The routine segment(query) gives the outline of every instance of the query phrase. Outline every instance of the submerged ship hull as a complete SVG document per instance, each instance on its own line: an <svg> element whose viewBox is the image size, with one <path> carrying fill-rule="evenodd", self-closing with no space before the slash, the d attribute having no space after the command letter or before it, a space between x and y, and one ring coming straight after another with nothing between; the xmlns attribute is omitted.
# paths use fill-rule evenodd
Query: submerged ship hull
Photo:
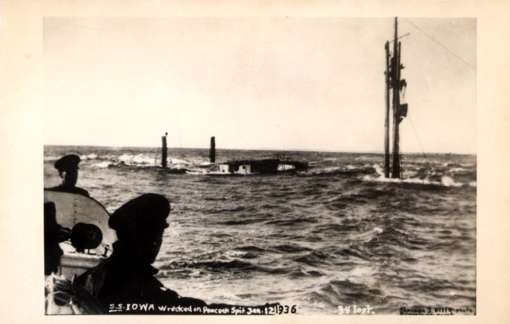
<svg viewBox="0 0 510 324"><path fill-rule="evenodd" d="M271 175L306 170L308 167L308 163L299 161L294 161L275 159L257 159L255 160L236 160L230 161L216 165L206 174L211 175Z"/></svg>

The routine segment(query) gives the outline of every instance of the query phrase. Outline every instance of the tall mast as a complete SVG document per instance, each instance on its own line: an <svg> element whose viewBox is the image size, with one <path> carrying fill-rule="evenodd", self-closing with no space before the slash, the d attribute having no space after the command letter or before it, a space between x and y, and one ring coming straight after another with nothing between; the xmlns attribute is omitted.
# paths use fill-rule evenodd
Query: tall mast
<svg viewBox="0 0 510 324"><path fill-rule="evenodd" d="M393 46L392 71L391 79L392 77L393 99L393 152L392 171L391 178L401 178L399 139L400 141L399 126L400 123L407 114L408 105L406 104L400 105L400 91L407 86L406 80L401 78L401 71L404 67L401 64L401 44L398 40L398 22L396 17L395 20L395 26Z"/></svg>
<svg viewBox="0 0 510 324"><path fill-rule="evenodd" d="M400 41L397 45L397 36L395 36L394 55L394 76L395 74L393 89L393 149L392 174L392 178L400 178L401 174L400 165L399 134L399 114L400 96L399 92L400 68ZM395 19L395 32L397 29L397 23Z"/></svg>
<svg viewBox="0 0 510 324"><path fill-rule="evenodd" d="M384 136L384 172L385 178L389 178L390 172L390 163L389 140L389 122L390 100L390 60L389 41L385 42L386 59L385 82L385 95L386 99L385 122L384 127L385 125Z"/></svg>

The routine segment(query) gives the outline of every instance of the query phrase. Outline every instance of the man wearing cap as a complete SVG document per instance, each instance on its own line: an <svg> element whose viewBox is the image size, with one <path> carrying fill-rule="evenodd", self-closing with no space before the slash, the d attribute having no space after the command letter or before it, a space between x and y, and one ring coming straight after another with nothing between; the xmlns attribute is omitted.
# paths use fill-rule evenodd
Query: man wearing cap
<svg viewBox="0 0 510 324"><path fill-rule="evenodd" d="M49 190L63 192L75 193L83 195L89 197L89 194L87 190L77 187L76 188L76 184L78 179L78 166L80 162L80 157L74 154L70 154L64 156L55 162L54 166L58 171L60 176L63 180L62 184L58 186L49 189Z"/></svg>
<svg viewBox="0 0 510 324"><path fill-rule="evenodd" d="M102 303L105 312L112 312L119 304L124 306L119 312L132 313L158 313L158 305L175 306L206 306L205 302L197 299L178 296L176 292L164 287L160 281L153 276L159 271L150 265L155 261L161 246L164 231L168 226L167 220L170 210L170 203L165 197L157 194L144 194L126 203L116 210L109 218L109 226L116 231L118 241L113 244L113 252L110 257L77 278L77 282ZM137 311L126 309L127 305L153 304L154 308Z"/></svg>

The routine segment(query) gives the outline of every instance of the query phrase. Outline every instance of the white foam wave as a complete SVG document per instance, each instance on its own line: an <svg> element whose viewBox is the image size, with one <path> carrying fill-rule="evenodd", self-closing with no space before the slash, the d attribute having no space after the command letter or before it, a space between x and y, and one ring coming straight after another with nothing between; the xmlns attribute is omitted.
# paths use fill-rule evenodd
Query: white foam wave
<svg viewBox="0 0 510 324"><path fill-rule="evenodd" d="M133 165L131 166L141 165L148 166L155 165L155 158L142 154L130 155L132 154L129 154L125 153L118 157L118 161L122 162L127 165Z"/></svg>
<svg viewBox="0 0 510 324"><path fill-rule="evenodd" d="M195 175L203 175L207 174L207 170L205 169L194 169L192 170L188 170L187 169L186 174Z"/></svg>
<svg viewBox="0 0 510 324"><path fill-rule="evenodd" d="M108 161L104 161L102 162L96 163L91 166L93 168L108 168L112 163Z"/></svg>
<svg viewBox="0 0 510 324"><path fill-rule="evenodd" d="M465 168L460 167L456 167L449 170L449 171L453 173L461 173L467 171Z"/></svg>
<svg viewBox="0 0 510 324"><path fill-rule="evenodd" d="M459 187L463 186L463 184L455 181L453 178L447 176L443 176L441 179L441 184L447 187Z"/></svg>
<svg viewBox="0 0 510 324"><path fill-rule="evenodd" d="M334 173L339 173L344 172L350 174L354 172L368 172L372 173L373 168L379 167L371 164L365 164L356 166L356 165L348 164L344 166L334 166L318 168L314 168L308 171L304 172L304 174L313 175L329 174Z"/></svg>
<svg viewBox="0 0 510 324"><path fill-rule="evenodd" d="M341 167L327 167L319 169L314 169L305 173L313 175L322 174L333 173L339 171L343 170L342 169Z"/></svg>
<svg viewBox="0 0 510 324"><path fill-rule="evenodd" d="M406 178L402 179L386 178L384 176L383 170L381 166L375 163L372 167L376 170L377 176L367 175L363 176L362 179L364 181L373 182L396 183L420 184L425 185L435 185L449 187L460 187L464 185L463 183L457 182L452 178L447 176L442 176L440 181L433 181L428 179L414 178Z"/></svg>
<svg viewBox="0 0 510 324"><path fill-rule="evenodd" d="M87 160L93 160L98 158L97 154L93 153L92 153L85 155L81 155L80 158L82 161Z"/></svg>
<svg viewBox="0 0 510 324"><path fill-rule="evenodd" d="M442 166L446 167L450 167L452 166L464 168L472 168L476 166L476 164L470 163L451 163L447 162L442 164L444 165Z"/></svg>
<svg viewBox="0 0 510 324"><path fill-rule="evenodd" d="M44 162L50 162L58 160L61 157L55 156L46 156L48 157L44 157Z"/></svg>
<svg viewBox="0 0 510 324"><path fill-rule="evenodd" d="M368 175L366 175L362 177L363 182L364 181L371 182L394 183L400 183L419 184L430 185L434 184L441 185L441 183L437 182L430 181L425 179L413 178L396 179L394 178L385 178L384 176L380 176L376 177Z"/></svg>
<svg viewBox="0 0 510 324"><path fill-rule="evenodd" d="M377 233L378 234L379 234L383 233L384 230L383 229L379 227L375 227L374 229L373 227L373 232Z"/></svg>
<svg viewBox="0 0 510 324"><path fill-rule="evenodd" d="M171 163L169 164L176 165L181 165L185 166L190 165L190 162L189 162L185 160L175 158L171 158L169 162Z"/></svg>
<svg viewBox="0 0 510 324"><path fill-rule="evenodd" d="M136 167L145 167L160 166L160 160L159 155L143 153L135 154L128 153L124 153L120 155L109 155L99 156L94 153L89 154L81 156L82 160L99 160L100 162L92 165L92 167L101 168L105 168L109 166L116 165L124 165ZM183 159L173 158L168 158L168 167L176 169L182 169L187 168L193 164Z"/></svg>
<svg viewBox="0 0 510 324"><path fill-rule="evenodd" d="M379 176L380 177L384 177L384 172L382 167L378 164L374 164L372 165L374 169Z"/></svg>
<svg viewBox="0 0 510 324"><path fill-rule="evenodd" d="M364 156L359 156L357 157L353 160L358 161L370 161L374 159L372 157Z"/></svg>

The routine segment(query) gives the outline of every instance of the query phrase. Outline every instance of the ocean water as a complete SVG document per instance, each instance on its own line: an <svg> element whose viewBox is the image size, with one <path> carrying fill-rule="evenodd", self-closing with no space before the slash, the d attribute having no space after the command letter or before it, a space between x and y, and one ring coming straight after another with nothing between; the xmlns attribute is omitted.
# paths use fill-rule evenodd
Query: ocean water
<svg viewBox="0 0 510 324"><path fill-rule="evenodd" d="M76 153L81 156L79 186L86 189L111 212L128 200L146 192L161 193L171 200L172 208L161 251L155 264L160 270L158 277L168 287L183 295L200 298L209 303L219 302L244 305L277 302L291 306L296 304L299 314L336 314L338 306L370 305L376 313L398 314L401 307L433 306L476 309L476 157L471 155L434 154L402 156L403 180L387 180L382 177L383 158L381 154L217 150L217 160L283 156L310 162L311 169L300 173L265 176L208 176L201 173L200 164L207 162L208 151L203 149L169 149L169 157L174 167L191 170L188 174L171 174L152 167L160 162L158 148L122 148L46 146L44 153L44 183L46 188L59 184L60 180L52 164L63 154Z"/></svg>

